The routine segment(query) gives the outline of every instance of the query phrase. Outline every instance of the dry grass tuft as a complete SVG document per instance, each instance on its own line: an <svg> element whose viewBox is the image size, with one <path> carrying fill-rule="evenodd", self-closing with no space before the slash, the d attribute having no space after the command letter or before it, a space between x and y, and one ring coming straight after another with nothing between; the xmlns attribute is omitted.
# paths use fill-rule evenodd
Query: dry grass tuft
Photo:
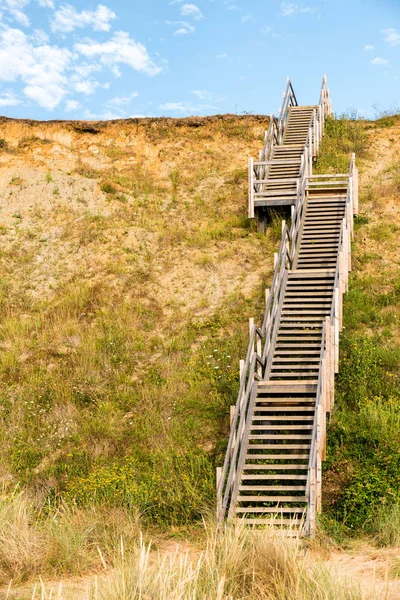
<svg viewBox="0 0 400 600"><path fill-rule="evenodd" d="M80 600L134 600L138 599L167 600L348 600L361 600L361 594L356 585L340 580L327 568L311 559L303 550L299 540L286 538L271 530L258 531L236 527L226 527L224 531L219 531L211 524L207 529L207 539L203 551L185 551L155 552L140 536L135 545L129 546L121 538L112 568L93 580L90 591L81 594ZM51 597L58 589L44 586L40 591L42 599ZM70 598L68 590L56 596L61 600ZM34 593L32 598L39 598Z"/></svg>

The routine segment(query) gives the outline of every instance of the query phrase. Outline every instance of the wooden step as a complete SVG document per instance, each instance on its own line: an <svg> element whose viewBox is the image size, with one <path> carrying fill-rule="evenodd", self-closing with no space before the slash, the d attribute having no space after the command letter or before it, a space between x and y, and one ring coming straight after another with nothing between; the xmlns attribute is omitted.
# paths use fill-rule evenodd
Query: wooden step
<svg viewBox="0 0 400 600"><path fill-rule="evenodd" d="M308 382L303 382L297 385L287 385L283 383L279 386L273 383L266 381L259 381L258 384L257 389L264 393L281 393L294 392L300 394L309 392L316 391L316 387L313 382L307 383Z"/></svg>
<svg viewBox="0 0 400 600"><path fill-rule="evenodd" d="M277 450L282 449L287 451L292 449L295 450L305 449L310 450L310 444L252 444L250 449L257 450L268 450L266 449Z"/></svg>
<svg viewBox="0 0 400 600"><path fill-rule="evenodd" d="M301 465L280 465L250 464L245 464L243 468L245 470L260 470L264 471L281 470L299 470L301 471L308 470L308 465L305 464ZM280 478L280 474L279 475Z"/></svg>
<svg viewBox="0 0 400 600"><path fill-rule="evenodd" d="M320 308L316 307L306 309L301 306L286 308L282 309L280 323L280 327L290 327L290 323L303 327L307 327L315 329L321 329L323 316L330 312L330 304Z"/></svg>
<svg viewBox="0 0 400 600"><path fill-rule="evenodd" d="M267 414L271 412L282 412L286 411L291 412L310 412L310 413L314 411L314 407L305 406L299 405L289 405L287 406L281 406L261 407L255 408L255 411L260 412ZM309 402L315 402L315 398L311 401Z"/></svg>
<svg viewBox="0 0 400 600"><path fill-rule="evenodd" d="M297 431L312 430L314 426L310 425L290 425L283 423L284 424L266 425L256 425L250 424L250 431L273 431L273 432L281 430L288 431ZM260 439L258 435L256 439Z"/></svg>
<svg viewBox="0 0 400 600"><path fill-rule="evenodd" d="M293 356L310 354L313 355L320 355L320 350L286 350L278 351L275 347L275 353L280 355L287 356ZM305 345L300 345L301 349Z"/></svg>
<svg viewBox="0 0 400 600"><path fill-rule="evenodd" d="M278 503L283 502L288 503L292 502L301 503L307 502L306 496L287 496L283 497L279 496L243 496L239 495L237 498L237 502L251 502L255 501L264 502L276 502Z"/></svg>
<svg viewBox="0 0 400 600"><path fill-rule="evenodd" d="M280 525L287 525L293 528L294 531L279 530L282 535L289 536L297 537L299 529L299 526L291 519L269 519L265 518L263 519L252 519L242 518L240 520L247 525L266 525L269 527ZM299 518L299 524L303 522ZM295 526L297 530L294 530Z"/></svg>
<svg viewBox="0 0 400 600"><path fill-rule="evenodd" d="M300 371L304 370L305 371L309 371L313 373L318 373L318 369L319 365L318 363L314 364L301 364L295 363L293 364L279 364L271 367L271 371L276 373L277 370L280 370L277 372L283 372L287 370Z"/></svg>
<svg viewBox="0 0 400 600"><path fill-rule="evenodd" d="M239 485L239 491L248 491L252 492L259 491L285 491L289 492L300 491L298 492L306 490L306 485L292 486L265 486L261 485L251 486L247 486Z"/></svg>
<svg viewBox="0 0 400 600"><path fill-rule="evenodd" d="M260 464L246 463L244 466L245 469L250 470L260 470L258 469L267 470L308 470L308 464Z"/></svg>
<svg viewBox="0 0 400 600"><path fill-rule="evenodd" d="M267 417L258 416L253 414L253 421L267 421L265 422L278 421L290 422L297 421L305 421L309 422L313 421L314 417L312 416L307 416L279 415L271 415Z"/></svg>
<svg viewBox="0 0 400 600"><path fill-rule="evenodd" d="M264 507L258 506L256 507L239 507L235 510L237 514L253 513L276 514L299 513L303 514L305 510L305 507Z"/></svg>
<svg viewBox="0 0 400 600"><path fill-rule="evenodd" d="M275 436L270 434L262 434L254 435L250 434L248 437L249 440L267 440L271 441L275 438L277 441L294 440L302 440L304 441L313 439L311 435L301 434L276 434Z"/></svg>
<svg viewBox="0 0 400 600"><path fill-rule="evenodd" d="M308 452L303 454L297 454L293 453L289 454L246 454L246 459L249 458L263 460L294 460L296 459L309 461L309 456Z"/></svg>

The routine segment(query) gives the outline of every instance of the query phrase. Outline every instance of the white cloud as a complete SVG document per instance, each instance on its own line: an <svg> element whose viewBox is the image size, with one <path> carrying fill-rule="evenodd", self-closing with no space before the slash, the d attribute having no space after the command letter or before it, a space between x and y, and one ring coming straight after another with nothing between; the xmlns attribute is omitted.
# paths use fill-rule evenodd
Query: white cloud
<svg viewBox="0 0 400 600"><path fill-rule="evenodd" d="M264 26L260 29L260 33L264 35L270 35L275 38L279 37L279 33L274 32L272 28L269 26Z"/></svg>
<svg viewBox="0 0 400 600"><path fill-rule="evenodd" d="M395 46L400 44L400 34L393 28L387 28L389 29L384 29L380 31L384 34L384 41L390 45L391 46Z"/></svg>
<svg viewBox="0 0 400 600"><path fill-rule="evenodd" d="M146 47L130 38L129 33L121 31L114 34L107 42L98 42L90 40L85 43L77 43L74 47L75 51L89 58L99 58L101 64L107 66L111 69L119 64L125 64L139 72L144 72L150 75L155 75L161 72L161 67L155 64L151 59L147 51Z"/></svg>
<svg viewBox="0 0 400 600"><path fill-rule="evenodd" d="M22 30L4 25L0 29L0 82L18 83L20 88L19 93L22 97L33 101L43 108L51 111L73 92L85 95L93 94L100 87L108 90L110 83L97 81L95 75L107 68L115 71L122 63L137 71L155 75L162 69L151 60L145 47L131 39L128 33L118 32L103 44L89 40L82 44L76 44L73 52L67 48L49 44L47 36L39 30L28 36ZM0 96L4 105L13 105L20 101L17 96L12 96L11 92Z"/></svg>
<svg viewBox="0 0 400 600"><path fill-rule="evenodd" d="M0 97L0 107L13 106L14 106L18 105L22 103L22 100L17 97L13 92L6 92L1 96Z"/></svg>
<svg viewBox="0 0 400 600"><path fill-rule="evenodd" d="M86 80L81 79L73 75L71 79L71 84L74 91L78 93L83 94L87 96L92 95L100 85L100 83L96 81L90 79Z"/></svg>
<svg viewBox="0 0 400 600"><path fill-rule="evenodd" d="M380 57L376 57L375 59L371 60L371 63L374 65L387 65L389 61L385 59Z"/></svg>
<svg viewBox="0 0 400 600"><path fill-rule="evenodd" d="M313 10L309 7L305 7L291 2L283 1L285 2L281 2L281 15L285 17L291 17L297 15L295 14L304 13L309 13Z"/></svg>
<svg viewBox="0 0 400 600"><path fill-rule="evenodd" d="M31 36L31 40L37 45L43 45L48 43L50 38L49 37L47 33L42 30L38 29L35 29L32 34Z"/></svg>
<svg viewBox="0 0 400 600"><path fill-rule="evenodd" d="M139 96L139 92L135 91L130 94L125 96L118 96L111 99L106 102L106 105L111 106L124 106L128 104L135 98Z"/></svg>
<svg viewBox="0 0 400 600"><path fill-rule="evenodd" d="M54 14L51 24L51 29L55 32L68 33L80 28L91 26L94 31L109 31L111 27L111 21L116 18L116 14L106 6L99 4L95 10L85 10L78 12L74 6L67 4L61 6Z"/></svg>
<svg viewBox="0 0 400 600"><path fill-rule="evenodd" d="M254 22L255 22L255 20L252 14L248 14L241 17L241 22L245 23Z"/></svg>
<svg viewBox="0 0 400 600"><path fill-rule="evenodd" d="M85 110L84 114L84 118L87 120L115 120L120 119L125 117L120 115L121 114L110 111L106 111L102 113L98 114L94 113L89 110Z"/></svg>
<svg viewBox="0 0 400 600"><path fill-rule="evenodd" d="M51 110L55 108L67 93L68 82L65 71L69 68L72 58L72 53L67 49L47 45L33 46L29 39L21 30L6 27L0 34L0 80L11 82L22 81L25 86L22 91L29 98L35 101L42 107Z"/></svg>
<svg viewBox="0 0 400 600"><path fill-rule="evenodd" d="M54 9L55 8L53 0L37 0L39 4L41 7Z"/></svg>
<svg viewBox="0 0 400 600"><path fill-rule="evenodd" d="M211 99L213 95L212 93L206 90L193 90L191 93L199 98L199 99L204 100L211 100Z"/></svg>
<svg viewBox="0 0 400 600"><path fill-rule="evenodd" d="M368 44L364 46L364 51L369 52L369 51L373 51L374 50L374 46Z"/></svg>
<svg viewBox="0 0 400 600"><path fill-rule="evenodd" d="M177 27L179 28L174 31L174 35L187 35L194 32L195 31L195 27L185 21L166 21L166 25L170 25L179 26Z"/></svg>
<svg viewBox="0 0 400 600"><path fill-rule="evenodd" d="M226 53L221 53L216 55L217 58L220 59L224 59L228 58L228 54L225 52Z"/></svg>
<svg viewBox="0 0 400 600"><path fill-rule="evenodd" d="M222 102L224 99L224 97L214 94L214 93L207 90L193 90L191 93L201 100L217 102Z"/></svg>
<svg viewBox="0 0 400 600"><path fill-rule="evenodd" d="M160 109L167 112L173 112L191 114L199 113L205 110L216 109L217 107L210 105L206 104L200 105L194 105L189 102L167 102L159 106Z"/></svg>
<svg viewBox="0 0 400 600"><path fill-rule="evenodd" d="M224 5L225 5L227 10L238 10L238 8L236 4L236 0L224 0Z"/></svg>
<svg viewBox="0 0 400 600"><path fill-rule="evenodd" d="M184 4L181 8L181 15L185 17L186 16L192 17L196 20L201 20L199 19L205 18L204 17L200 9L194 4Z"/></svg>
<svg viewBox="0 0 400 600"><path fill-rule="evenodd" d="M68 112L74 112L78 111L81 107L81 105L79 101L75 100L67 100L65 103L65 111Z"/></svg>
<svg viewBox="0 0 400 600"><path fill-rule="evenodd" d="M25 7L29 2L31 0L1 0L0 3L1 8L6 11L7 15L16 21L21 25L27 28L30 24L28 17L22 12Z"/></svg>

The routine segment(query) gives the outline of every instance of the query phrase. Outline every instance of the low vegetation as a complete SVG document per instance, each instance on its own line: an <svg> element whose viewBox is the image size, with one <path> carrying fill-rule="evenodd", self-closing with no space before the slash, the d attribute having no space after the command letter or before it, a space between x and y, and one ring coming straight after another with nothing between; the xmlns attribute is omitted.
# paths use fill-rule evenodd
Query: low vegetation
<svg viewBox="0 0 400 600"><path fill-rule="evenodd" d="M135 532L135 525L127 522L128 534L115 541L113 537L112 525L101 522L97 514L90 531L84 529L84 519L78 528L74 522L75 539L69 550L69 567L79 565L80 561L96 563L101 574L90 579L86 592L81 589L76 591L61 584L41 584L31 588L30 598L78 598L82 600L133 600L139 598L152 598L156 600L175 600L189 598L195 600L240 598L244 600L272 600L278 598L282 600L361 600L361 593L357 586L348 581L341 581L326 567L312 560L302 549L298 539L285 539L270 531L253 531L236 527L218 531L213 524L207 525L205 531L199 526L197 546L187 551L176 545L176 551L160 552L139 533L129 538L129 533ZM58 523L48 524L46 531L49 547L44 554L34 556L31 548L27 549L23 556L13 556L9 559L20 559L20 568L24 567L23 561L33 560L35 564L47 561L49 567L68 565L60 563L59 549L64 543L71 517Z"/></svg>
<svg viewBox="0 0 400 600"><path fill-rule="evenodd" d="M400 340L398 334L398 320L400 312L400 272L396 259L396 233L400 225L400 217L389 210L397 187L397 162L391 167L384 166L369 183L361 187L360 214L355 220L356 233L353 248L353 269L344 303L344 331L341 337L340 365L336 389L336 406L331 418L328 433L328 456L325 465L325 508L330 518L328 526L335 530L334 519L342 524L341 534L363 532L376 537L382 543L394 543L398 540L400 495L400 412ZM342 171L351 152L356 152L361 170L361 181L374 157L370 143L373 135L379 134L382 123L368 123L357 118L342 118L329 120L318 163L319 171Z"/></svg>
<svg viewBox="0 0 400 600"><path fill-rule="evenodd" d="M244 357L248 341L247 317L261 317L265 290L271 279L273 256L281 236L281 216L274 217L264 237L246 217L246 171L243 158L258 152L265 123L249 117L210 120L210 124L131 123L120 140L121 131L104 133L105 124L74 132L74 147L61 146L59 161L51 141L41 143L34 132L23 132L21 145L2 130L0 148L7 152L8 213L2 212L0 363L1 396L0 415L1 482L0 527L0 575L3 583L23 581L39 574L55 577L113 568L113 575L92 585L92 599L134 598L140 581L142 597L167 598L312 598L353 599L361 595L304 556L300 543L288 544L269 536L231 530L220 536L210 527L206 535L199 525L204 515L214 512L216 467L223 459L229 426L229 405L235 402L239 379L239 359ZM398 546L400 529L399 393L400 345L397 322L400 304L400 276L396 255L400 220L394 200L400 185L400 146L375 165L380 139L393 134L386 121L373 123L347 116L329 120L316 169L320 172L347 172L350 153L356 151L361 172L360 214L355 220L356 232L349 292L346 296L335 409L329 421L327 460L324 467L324 513L321 533L344 545L351 536L366 535L378 545ZM148 543L173 536L194 539L197 552L160 557ZM137 139L155 155L140 154Z"/></svg>

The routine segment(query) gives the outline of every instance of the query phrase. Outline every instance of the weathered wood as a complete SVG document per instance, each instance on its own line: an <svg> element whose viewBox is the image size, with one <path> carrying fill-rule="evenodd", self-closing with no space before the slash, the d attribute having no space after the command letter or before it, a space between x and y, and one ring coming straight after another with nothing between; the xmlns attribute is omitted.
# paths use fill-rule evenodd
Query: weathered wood
<svg viewBox="0 0 400 600"><path fill-rule="evenodd" d="M278 120L273 115L258 162L249 164L249 215L251 206L254 214L262 206L291 205L291 230L282 222L282 241L274 262L274 274L270 292L265 297L266 306L261 328L250 322L250 342L245 361L241 362L240 387L237 404L230 412L231 430L225 462L218 480L218 497L222 498L218 518L241 516L245 523L265 524L266 519L246 518L250 514L279 515L279 507L259 506L261 502L293 500L293 506L287 507L286 513L301 514L305 507L297 506L307 500L304 527L307 534L314 534L316 523L316 514L321 508L321 463L325 456L326 438L326 412L332 409L334 401L334 373L338 367L339 332L342 324L342 295L348 287L348 273L351 267L351 244L356 197L356 168L353 156L349 175L312 176L312 162L317 154L326 116L331 110L330 98L324 78L319 107L294 108L289 87ZM274 490L279 493L269 496L257 493ZM296 479L304 480L305 486L295 486ZM302 490L307 496L292 496ZM299 471L307 471L307 475L298 475ZM263 481L275 484L262 486ZM258 460L274 461L267 464Z"/></svg>

